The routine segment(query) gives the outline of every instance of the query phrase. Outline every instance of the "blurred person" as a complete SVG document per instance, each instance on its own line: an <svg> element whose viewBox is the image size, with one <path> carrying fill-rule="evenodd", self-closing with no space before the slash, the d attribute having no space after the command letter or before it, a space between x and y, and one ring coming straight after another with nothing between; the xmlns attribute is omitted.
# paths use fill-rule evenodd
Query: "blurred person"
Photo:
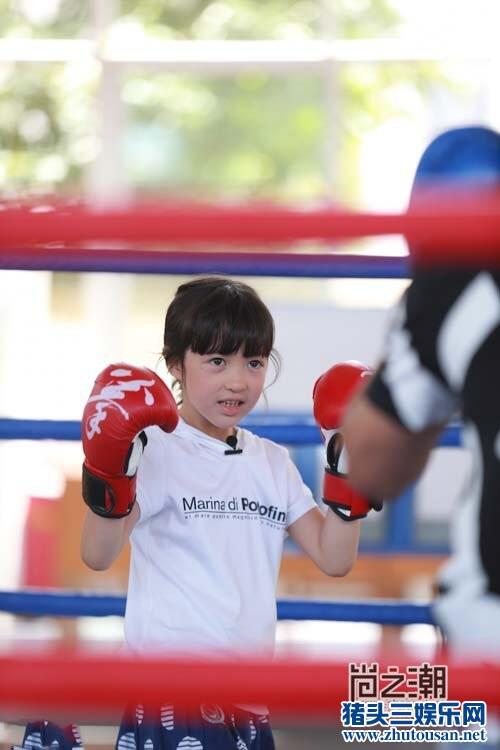
<svg viewBox="0 0 500 750"><path fill-rule="evenodd" d="M84 750L81 739L78 727L73 724L60 726L50 721L44 720L36 720L38 721L28 722L25 728L23 738L21 744L12 746L9 750L41 750L47 748L54 750Z"/></svg>
<svg viewBox="0 0 500 750"><path fill-rule="evenodd" d="M446 636L449 652L458 657L500 659L500 556L497 545L500 532L500 269L474 267L474 248L471 244L471 265L466 267L415 266L412 280L395 313L382 362L364 391L353 400L345 413L344 435L349 455L349 476L354 488L374 497L395 498L421 474L441 432L454 414L460 413L463 419L463 442L472 455L470 476L451 520L451 555L438 575L438 595L433 606L434 616ZM500 134L483 126L448 130L432 141L423 154L416 171L411 200L417 199L420 189L430 189L437 197L450 189L464 192L500 187Z"/></svg>
<svg viewBox="0 0 500 750"><path fill-rule="evenodd" d="M179 407L162 379L149 369L121 363L109 366L98 376L84 412L81 430L84 450L83 496L88 508L82 535L82 557L88 566L99 571L109 567L130 538L132 552L125 620L125 639L134 652L272 655L276 622L276 587L285 538L287 533L324 573L334 576L346 575L356 559L361 521L371 506L349 488L337 468L341 451L334 451L325 475L325 497L333 512L321 513L285 448L237 426L261 398L270 360L279 365L274 348L274 322L268 309L252 287L227 278L205 277L180 285L165 317L163 357L180 395ZM266 750L274 747L267 709L263 706L202 704L185 710L175 705L175 693L165 675L165 704L160 711L133 705L125 713L116 747L173 749L185 745L221 750L250 747ZM329 440L337 425L337 411L360 381L366 368L350 365L341 389L342 375L326 373L316 383L314 398L315 416Z"/></svg>
<svg viewBox="0 0 500 750"><path fill-rule="evenodd" d="M471 264L466 268L416 266L411 284L396 311L382 362L365 391L355 398L347 409L343 429L349 456L350 480L357 489L375 497L394 498L421 474L438 437L453 414L461 413L463 420L463 441L472 457L469 477L451 520L451 555L438 575L438 594L433 604L434 617L446 637L446 647L453 657L480 662L500 659L500 556L497 550L497 537L500 526L500 399L498 391L500 380L500 273L498 268L474 267L474 250L471 246ZM424 186L437 196L450 189L464 189L475 195L478 190L500 187L500 134L485 127L470 127L447 131L433 141L422 156L414 181L414 195ZM488 747L500 748L500 724L498 712L489 711L487 727Z"/></svg>

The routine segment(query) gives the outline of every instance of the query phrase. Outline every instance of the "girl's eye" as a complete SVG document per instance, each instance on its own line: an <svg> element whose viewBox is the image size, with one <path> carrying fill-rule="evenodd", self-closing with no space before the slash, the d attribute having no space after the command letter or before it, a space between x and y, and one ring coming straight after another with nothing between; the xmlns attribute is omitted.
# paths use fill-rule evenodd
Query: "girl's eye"
<svg viewBox="0 0 500 750"><path fill-rule="evenodd" d="M209 363L213 364L218 367L219 366L220 366L224 363L224 359L220 357L214 357L209 360Z"/></svg>
<svg viewBox="0 0 500 750"><path fill-rule="evenodd" d="M264 362L260 360L251 360L249 363L250 368L253 369L259 369L263 367L264 367Z"/></svg>

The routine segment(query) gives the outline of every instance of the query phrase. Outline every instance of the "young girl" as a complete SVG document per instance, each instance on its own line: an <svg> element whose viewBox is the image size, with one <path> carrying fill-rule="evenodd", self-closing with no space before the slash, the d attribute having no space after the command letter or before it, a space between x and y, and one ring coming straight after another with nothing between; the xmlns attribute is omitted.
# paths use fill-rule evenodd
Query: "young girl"
<svg viewBox="0 0 500 750"><path fill-rule="evenodd" d="M273 349L274 325L270 312L251 286L227 278L207 277L180 285L165 317L163 358L181 393L178 408L163 381L150 370L122 364L110 366L98 377L83 416L83 441L86 458L83 473L83 497L89 506L83 530L82 556L87 565L96 570L107 569L130 538L132 553L125 622L126 643L134 651L272 654L276 621L276 586L285 537L289 535L326 574L340 577L349 571L356 557L361 513L353 514L354 523L345 523L345 512L322 514L284 448L237 426L262 396L269 362L280 364ZM142 707L126 716L119 735L118 748L249 748L269 750L275 746L264 707L201 705L186 713L169 704L155 717ZM315 393L315 412L323 428L337 427L322 420L320 398L326 403L324 375ZM166 678L166 701L170 689Z"/></svg>

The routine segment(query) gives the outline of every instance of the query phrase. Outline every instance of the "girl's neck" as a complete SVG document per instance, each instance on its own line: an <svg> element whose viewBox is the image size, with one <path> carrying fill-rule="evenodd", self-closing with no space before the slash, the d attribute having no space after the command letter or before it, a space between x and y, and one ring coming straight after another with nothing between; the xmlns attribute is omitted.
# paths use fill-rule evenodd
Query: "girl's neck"
<svg viewBox="0 0 500 750"><path fill-rule="evenodd" d="M179 415L183 420L188 425L211 437L222 441L223 442L231 435L236 435L236 427L223 428L214 425L200 415L195 415L186 410L181 406L179 410Z"/></svg>

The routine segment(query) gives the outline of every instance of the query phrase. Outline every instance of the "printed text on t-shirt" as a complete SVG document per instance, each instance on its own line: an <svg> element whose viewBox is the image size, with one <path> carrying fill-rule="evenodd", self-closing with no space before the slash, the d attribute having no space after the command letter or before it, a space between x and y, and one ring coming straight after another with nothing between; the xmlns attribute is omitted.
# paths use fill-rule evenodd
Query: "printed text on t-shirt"
<svg viewBox="0 0 500 750"><path fill-rule="evenodd" d="M199 498L193 495L190 499L182 497L182 505L185 517L195 514L203 514L207 517L217 518L222 515L234 517L238 516L242 519L251 518L255 519L262 518L276 526L283 527L286 523L286 512L272 505L265 505L245 497L214 498L211 496L208 498Z"/></svg>

